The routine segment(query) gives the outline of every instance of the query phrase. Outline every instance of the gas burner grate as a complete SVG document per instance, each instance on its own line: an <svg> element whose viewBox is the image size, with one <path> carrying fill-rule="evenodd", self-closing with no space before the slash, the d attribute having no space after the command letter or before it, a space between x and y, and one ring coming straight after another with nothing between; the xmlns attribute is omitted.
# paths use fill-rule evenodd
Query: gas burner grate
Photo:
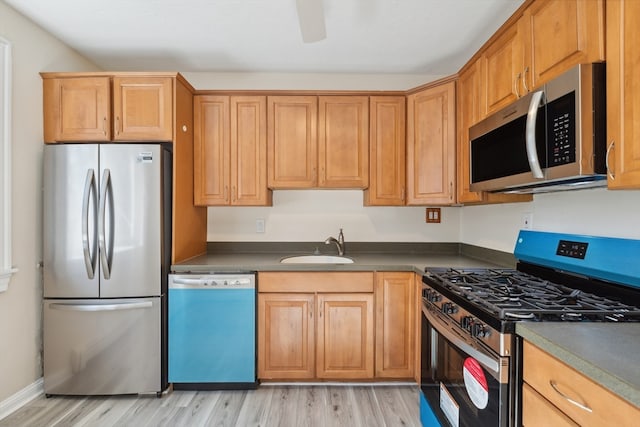
<svg viewBox="0 0 640 427"><path fill-rule="evenodd" d="M425 275L430 281L478 307L501 320L518 320L525 319L543 321L640 321L640 308L559 284L512 269L479 269L426 268Z"/></svg>

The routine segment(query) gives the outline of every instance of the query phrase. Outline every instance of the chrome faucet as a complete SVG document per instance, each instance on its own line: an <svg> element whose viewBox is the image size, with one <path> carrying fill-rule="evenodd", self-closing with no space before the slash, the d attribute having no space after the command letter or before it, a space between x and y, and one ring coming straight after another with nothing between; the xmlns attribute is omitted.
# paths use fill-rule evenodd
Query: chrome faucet
<svg viewBox="0 0 640 427"><path fill-rule="evenodd" d="M326 239L325 242L327 245L332 243L336 244L336 245L338 249L338 255L343 257L345 249L344 237L342 228L341 227L338 235L338 239L335 239L335 238L331 236Z"/></svg>

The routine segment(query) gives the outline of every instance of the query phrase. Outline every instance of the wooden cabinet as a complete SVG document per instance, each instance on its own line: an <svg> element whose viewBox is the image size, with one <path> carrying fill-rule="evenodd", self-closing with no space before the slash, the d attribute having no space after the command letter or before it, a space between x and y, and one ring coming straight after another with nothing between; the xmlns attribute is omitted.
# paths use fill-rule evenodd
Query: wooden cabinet
<svg viewBox="0 0 640 427"><path fill-rule="evenodd" d="M479 60L472 64L459 75L456 91L457 100L456 104L457 144L456 154L457 158L457 203L464 204L483 204L513 202L532 201L532 195L520 194L510 194L479 192L471 192L470 187L470 151L469 128L479 121L482 116L482 103L484 87L480 84L482 79L482 72L481 61Z"/></svg>
<svg viewBox="0 0 640 427"><path fill-rule="evenodd" d="M525 382L522 387L522 405L523 427L533 427L546 425L556 427L578 427L578 425L527 384Z"/></svg>
<svg viewBox="0 0 640 427"><path fill-rule="evenodd" d="M455 117L455 81L449 81L419 91L408 96L407 116L407 205L446 205L455 203L455 152L456 148Z"/></svg>
<svg viewBox="0 0 640 427"><path fill-rule="evenodd" d="M368 119L368 97L358 96L269 96L268 102L268 186L273 189L320 188L365 188L368 184L368 158L369 154Z"/></svg>
<svg viewBox="0 0 640 427"><path fill-rule="evenodd" d="M372 379L374 370L373 272L333 272L329 273L265 272L259 273L258 318L258 377L263 380L278 379Z"/></svg>
<svg viewBox="0 0 640 427"><path fill-rule="evenodd" d="M483 53L481 59L482 75L481 84L484 96L478 110L479 120L490 114L511 103L523 94L524 89L520 89L523 71L524 53L522 28L516 23L505 29L503 33L489 45Z"/></svg>
<svg viewBox="0 0 640 427"><path fill-rule="evenodd" d="M334 188L364 188L368 187L369 169L369 100L367 96L319 96L318 135L319 187Z"/></svg>
<svg viewBox="0 0 640 427"><path fill-rule="evenodd" d="M194 106L195 137L194 144L196 154L194 169L194 200L196 205L225 205L264 206L271 205L271 192L267 189L266 104L266 98L262 96L226 96L200 95L195 97Z"/></svg>
<svg viewBox="0 0 640 427"><path fill-rule="evenodd" d="M142 77L114 76L113 81L113 106L114 122L113 126L114 132L113 141L171 141L173 136L172 79L167 77Z"/></svg>
<svg viewBox="0 0 640 427"><path fill-rule="evenodd" d="M268 187L274 189L281 189L309 188L317 186L317 96L269 96L268 101Z"/></svg>
<svg viewBox="0 0 640 427"><path fill-rule="evenodd" d="M414 280L415 273L409 272L377 272L375 277L376 317L375 376L381 378L413 378L415 373L416 329L416 312L418 308Z"/></svg>
<svg viewBox="0 0 640 427"><path fill-rule="evenodd" d="M526 385L523 400L523 426L540 426L539 420L546 420L544 424L551 425L575 425L570 422L583 426L602 426L606 425L625 426L636 425L640 413L640 409L611 392L539 348L526 341L523 344L523 379ZM562 419L559 423L551 423L553 419ZM538 413L538 408L545 411L543 414Z"/></svg>
<svg viewBox="0 0 640 427"><path fill-rule="evenodd" d="M374 369L374 354L373 293L334 293L330 294L320 293L317 296L318 312L317 325L316 358L316 377L326 379L367 379L373 377Z"/></svg>
<svg viewBox="0 0 640 427"><path fill-rule="evenodd" d="M406 156L405 128L406 124L406 96L371 96L369 107L370 142L369 147L369 188L364 190L364 205L369 206L401 206L405 204Z"/></svg>
<svg viewBox="0 0 640 427"><path fill-rule="evenodd" d="M44 115L44 140L48 143L74 141L99 142L104 141L173 141L173 78L164 76L96 75L81 75L73 74L66 76L59 74L43 73Z"/></svg>
<svg viewBox="0 0 640 427"><path fill-rule="evenodd" d="M638 125L640 90L640 82L638 78L640 71L640 33L637 26L637 19L640 14L640 1L606 0L607 30L607 121L608 167L609 171L608 184L609 189L640 189L640 129Z"/></svg>
<svg viewBox="0 0 640 427"><path fill-rule="evenodd" d="M519 19L506 27L500 33L482 52L483 79L482 83L486 90L483 106L483 113L490 114L509 104L519 97L534 89L572 67L580 63L604 61L604 0L550 0L532 2L523 12Z"/></svg>
<svg viewBox="0 0 640 427"><path fill-rule="evenodd" d="M315 377L315 312L314 308L315 294L258 293L258 377L262 379L309 379Z"/></svg>

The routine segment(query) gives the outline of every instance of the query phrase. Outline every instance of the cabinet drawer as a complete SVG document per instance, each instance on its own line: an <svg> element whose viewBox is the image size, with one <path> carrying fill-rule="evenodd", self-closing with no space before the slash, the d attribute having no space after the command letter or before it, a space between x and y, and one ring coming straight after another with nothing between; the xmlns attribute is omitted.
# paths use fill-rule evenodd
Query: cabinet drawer
<svg viewBox="0 0 640 427"><path fill-rule="evenodd" d="M258 292L333 292L337 293L344 292L373 292L373 272L330 272L326 273L314 272L266 272L258 274Z"/></svg>
<svg viewBox="0 0 640 427"><path fill-rule="evenodd" d="M524 353L523 377L524 381L564 413L581 425L586 426L601 426L605 425L626 426L636 425L640 410L634 406L552 356L529 343L525 341L523 349ZM580 403L584 408L578 407Z"/></svg>
<svg viewBox="0 0 640 427"><path fill-rule="evenodd" d="M579 426L538 393L525 383L523 384L522 405L522 427L533 427L547 425L558 427L575 427Z"/></svg>

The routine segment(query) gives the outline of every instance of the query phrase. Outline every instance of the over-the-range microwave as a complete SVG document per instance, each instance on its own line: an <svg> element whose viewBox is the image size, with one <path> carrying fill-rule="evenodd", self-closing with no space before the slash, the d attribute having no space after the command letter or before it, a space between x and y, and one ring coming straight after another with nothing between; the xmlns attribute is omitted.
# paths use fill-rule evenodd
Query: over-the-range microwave
<svg viewBox="0 0 640 427"><path fill-rule="evenodd" d="M475 191L522 193L533 193L606 186L606 102L605 63L594 63L578 65L547 83L539 90L530 93L470 128L470 190Z"/></svg>

